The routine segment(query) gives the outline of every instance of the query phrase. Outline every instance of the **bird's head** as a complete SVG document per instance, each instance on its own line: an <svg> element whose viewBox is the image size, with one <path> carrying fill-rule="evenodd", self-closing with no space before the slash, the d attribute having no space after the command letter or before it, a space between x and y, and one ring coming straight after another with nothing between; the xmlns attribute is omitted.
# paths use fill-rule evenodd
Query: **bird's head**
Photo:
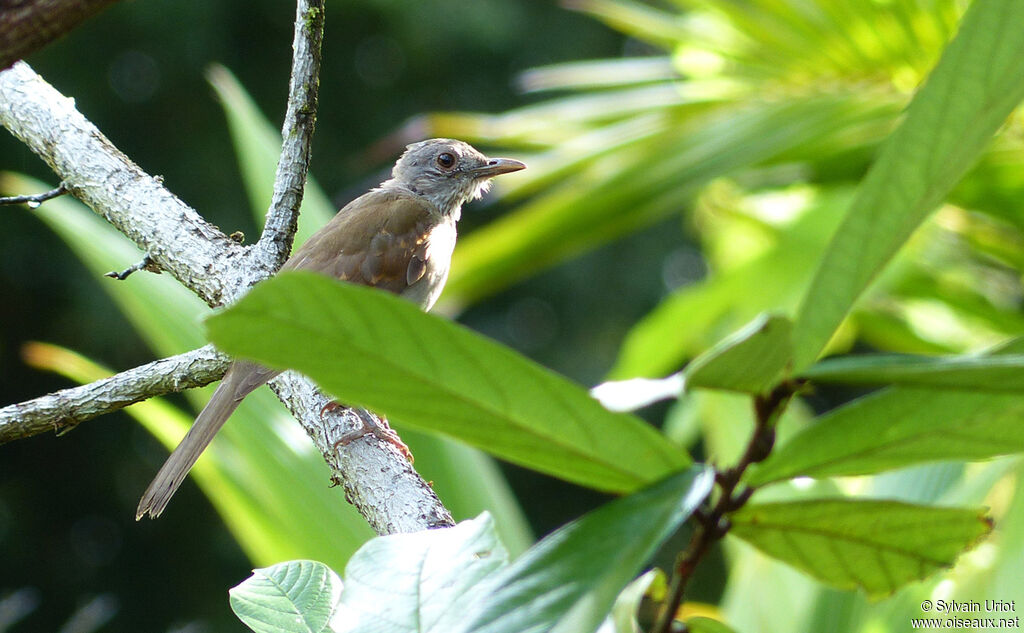
<svg viewBox="0 0 1024 633"><path fill-rule="evenodd" d="M505 158L489 158L465 142L451 139L431 139L409 145L394 167L391 178L381 186L401 186L428 199L443 213L458 217L463 203L478 198L489 189L491 178L498 175L521 170L527 167L522 162Z"/></svg>

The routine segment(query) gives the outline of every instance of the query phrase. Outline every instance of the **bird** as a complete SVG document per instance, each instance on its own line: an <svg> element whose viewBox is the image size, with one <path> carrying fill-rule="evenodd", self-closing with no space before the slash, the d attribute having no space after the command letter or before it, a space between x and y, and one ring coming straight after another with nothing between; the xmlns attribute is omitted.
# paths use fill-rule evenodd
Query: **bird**
<svg viewBox="0 0 1024 633"><path fill-rule="evenodd" d="M312 235L286 262L281 270L303 270L392 292L428 310L435 304L446 282L456 239L456 227L464 203L480 198L489 189L492 177L525 169L526 164L510 158L489 158L465 142L439 137L408 145L393 167L391 178L344 206L326 225ZM136 521L147 515L158 518L202 452L246 396L281 372L244 360L234 360L216 390L178 447L172 452L143 495L137 508Z"/></svg>

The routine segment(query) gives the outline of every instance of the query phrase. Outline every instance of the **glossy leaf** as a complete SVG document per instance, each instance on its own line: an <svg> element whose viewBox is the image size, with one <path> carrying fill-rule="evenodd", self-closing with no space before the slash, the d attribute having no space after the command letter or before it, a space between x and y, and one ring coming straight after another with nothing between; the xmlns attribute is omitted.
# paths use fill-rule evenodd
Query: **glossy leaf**
<svg viewBox="0 0 1024 633"><path fill-rule="evenodd" d="M713 484L713 472L708 468L694 467L687 471L676 474L641 491L609 503L554 532L489 580L481 594L488 596L481 609L471 612L468 624L455 630L461 633L589 633L596 630L609 611L616 597L663 541L679 527L708 495Z"/></svg>
<svg viewBox="0 0 1024 633"><path fill-rule="evenodd" d="M759 394L770 389L779 379L791 361L792 347L792 324L787 318L776 315L762 315L749 324L692 361L684 371L687 388L701 387Z"/></svg>
<svg viewBox="0 0 1024 633"><path fill-rule="evenodd" d="M889 594L907 583L924 578L937 570L951 566L959 554L973 546L992 529L991 521L980 510L923 506L891 501L840 499L822 499L804 501L749 505L731 516L731 533L769 554L830 585L843 589L863 588L871 597Z"/></svg>
<svg viewBox="0 0 1024 633"><path fill-rule="evenodd" d="M1024 96L1024 9L1024 5L1014 0L996 0L973 3L963 18L959 32L913 101L900 128L887 140L828 249L798 314L795 331L795 364L798 371L810 366L824 349L852 305L934 207L943 200L967 169L974 163L993 134Z"/></svg>
<svg viewBox="0 0 1024 633"><path fill-rule="evenodd" d="M632 415L608 412L583 389L511 351L456 324L422 312L410 302L375 289L346 284L313 274L287 273L260 284L236 305L206 321L212 339L226 351L277 367L292 367L311 377L346 403L379 411L395 421L455 437L505 459L588 486L611 491L631 491L686 466L690 460L650 426Z"/></svg>
<svg viewBox="0 0 1024 633"><path fill-rule="evenodd" d="M231 607L237 616L256 633L319 633L327 631L337 608L342 589L342 583L335 573L324 564L312 561L290 561L267 568L255 570L252 576L229 591Z"/></svg>

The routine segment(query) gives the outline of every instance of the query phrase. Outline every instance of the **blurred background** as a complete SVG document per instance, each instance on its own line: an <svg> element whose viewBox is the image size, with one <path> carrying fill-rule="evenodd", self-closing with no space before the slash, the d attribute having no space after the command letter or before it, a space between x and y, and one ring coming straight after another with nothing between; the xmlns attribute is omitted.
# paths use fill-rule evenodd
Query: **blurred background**
<svg viewBox="0 0 1024 633"><path fill-rule="evenodd" d="M625 0L398 2L328 2L319 120L299 240L337 208L382 180L405 143L431 136L460 137L487 151L526 160L531 169L498 182L493 195L465 209L452 276L439 310L588 387L609 378L662 377L766 309L792 313L875 150L954 32L966 0L629 2ZM209 389L93 420L63 438L45 436L0 447L0 631L243 630L228 608L226 591L256 566L302 556L324 560L338 569L369 532L328 486L326 469L268 392L249 398L194 473L200 487L187 483L159 522L133 522L140 494ZM287 83L294 6L268 1L185 4L153 0L119 4L27 60L127 155L224 231L256 236L269 195ZM208 310L166 275L139 273L120 283L100 275L135 264L142 256L73 200L58 199L35 210L7 207L0 216L0 404L19 402L101 375L90 360L117 371L203 344L201 318ZM1019 117L1011 120L976 167L867 295L835 341L834 348L929 353L980 350L1024 331L1020 270L1024 264L1024 148ZM996 591L983 596L1009 600L1022 572L1008 567L1021 545L997 532L1002 550L906 591L879 610L857 595L828 591L734 543L702 567L692 598L719 606L738 630L899 630L905 606L945 581ZM501 463L441 439L402 431L422 471L459 519L491 510L512 552L605 500L603 496ZM1008 457L979 465L937 464L849 482L818 482L815 492L857 491L926 502L987 503L1008 530L1024 517L1016 488L1018 461ZM751 422L744 399L702 392L640 413L696 454L725 463L736 456ZM3 193L40 191L57 183L43 163L3 132L0 153ZM783 434L862 392L832 389L813 394L790 409ZM775 496L809 494L780 485ZM764 607L749 604L755 585Z"/></svg>

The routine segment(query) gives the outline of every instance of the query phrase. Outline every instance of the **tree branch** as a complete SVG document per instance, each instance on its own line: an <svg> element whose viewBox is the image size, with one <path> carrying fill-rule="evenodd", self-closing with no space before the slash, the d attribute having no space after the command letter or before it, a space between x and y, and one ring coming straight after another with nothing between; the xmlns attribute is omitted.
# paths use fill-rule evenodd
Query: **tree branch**
<svg viewBox="0 0 1024 633"><path fill-rule="evenodd" d="M15 61L42 47L76 27L84 20L103 9L116 0L0 0L0 70L5 69Z"/></svg>
<svg viewBox="0 0 1024 633"><path fill-rule="evenodd" d="M317 59L294 60L291 95L299 101L289 104L289 117L284 124L284 143L266 228L256 247L243 248L219 231L121 153L61 95L22 62L0 74L0 122L51 166L71 193L93 208L146 252L154 264L167 271L213 306L231 302L241 296L250 286L277 271L290 247L307 170L317 97L320 43L323 21L322 0L299 0L293 54ZM353 412L342 410L320 417L328 398L307 379L287 371L270 384L307 431L329 464L336 482L343 483L346 495L379 533L419 530L453 524L449 513L397 449L373 437L349 443L341 441L364 424ZM3 409L17 419L25 419L28 404L37 403L37 429L63 428L67 391ZM107 399L117 403L131 398L122 389L113 391ZM80 388L94 398L100 382ZM151 364L129 372L155 371ZM48 397L49 409L42 407Z"/></svg>
<svg viewBox="0 0 1024 633"><path fill-rule="evenodd" d="M293 50L293 60L287 109L282 129L283 145L277 168L271 204L267 214L264 229L256 248L278 269L288 258L294 237L311 155L311 148L317 110L322 38L324 22L324 0L300 0L297 5Z"/></svg>
<svg viewBox="0 0 1024 633"><path fill-rule="evenodd" d="M59 391L29 401L0 408L0 444L50 431L60 435L71 430L80 423L106 413L112 412L148 398L182 391L186 389L204 386L222 377L231 359L209 345L186 353L152 362L86 385Z"/></svg>
<svg viewBox="0 0 1024 633"><path fill-rule="evenodd" d="M211 305L220 305L251 284L254 272L240 261L245 251L163 186L159 179L147 174L120 152L97 128L75 109L73 100L63 96L41 78L25 62L18 62L11 68L0 73L0 123L46 162L61 179L67 190L100 214L147 253L155 264L167 271Z"/></svg>

